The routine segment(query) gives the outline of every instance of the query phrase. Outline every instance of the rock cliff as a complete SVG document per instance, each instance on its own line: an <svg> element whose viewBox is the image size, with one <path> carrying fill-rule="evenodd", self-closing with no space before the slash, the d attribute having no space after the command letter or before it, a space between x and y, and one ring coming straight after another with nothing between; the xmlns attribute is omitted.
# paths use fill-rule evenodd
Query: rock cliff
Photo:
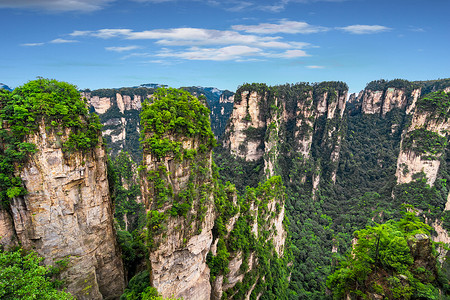
<svg viewBox="0 0 450 300"><path fill-rule="evenodd" d="M164 296L184 297L186 299L219 299L228 292L229 298L242 299L244 294L248 296L255 290L254 295L264 293L266 286L264 277L270 271L266 268L284 258L284 252L287 233L284 217L284 191L279 177L254 190L249 190L243 203L238 198L236 189L232 186L223 187L217 180L217 171L212 161L212 147L216 141L210 129L207 110L198 100L182 90L169 89L156 92L151 103L144 104L142 115L144 159L141 169L143 201L148 211L147 219L150 274L151 284ZM264 268L258 266L260 260L268 261ZM250 289L243 291L243 285L248 286L249 282L254 286ZM281 289L285 291L286 283Z"/></svg>
<svg viewBox="0 0 450 300"><path fill-rule="evenodd" d="M109 193L106 169L106 153L101 141L98 123L88 115L86 103L80 101L78 93L72 85L44 79L39 79L14 90L14 97L4 98L2 104L3 121L2 150L1 156L4 163L10 159L11 141L15 139L20 142L19 151L28 151L27 156L15 157L14 173L20 185L12 186L6 191L8 198L1 198L5 208L1 212L2 245L19 242L24 249L33 249L44 258L47 265L54 265L61 260L69 260L68 267L59 275L64 281L68 291L79 299L108 299L120 296L124 288L124 280L121 254L116 241L113 223L112 205ZM12 108L23 113L12 115L7 112ZM28 110L33 105L39 109ZM3 235L5 228L10 234Z"/></svg>
<svg viewBox="0 0 450 300"><path fill-rule="evenodd" d="M359 103L359 107L364 114L376 114L384 116L395 108L406 110L408 114L411 113L415 106L417 100L421 94L421 88L418 84L414 84L405 80L396 79L391 81L379 80L370 82L363 91L361 91L356 97L356 94L350 96L349 101L351 103Z"/></svg>
<svg viewBox="0 0 450 300"><path fill-rule="evenodd" d="M396 176L399 184L411 182L415 174L423 172L426 174L428 184L433 185L437 177L441 161L440 158L444 153L447 146L448 134L450 127L448 120L449 112L448 104L450 97L450 93L443 92L434 92L426 95L417 101L416 108L412 118L411 124L407 129L402 140L402 147L398 159Z"/></svg>
<svg viewBox="0 0 450 300"><path fill-rule="evenodd" d="M92 91L88 90L81 92L82 97L85 97L94 110L99 116L101 121L104 126L102 132L103 137L106 141L110 150L110 155L115 158L121 151L125 151L131 154L134 161L139 162L142 158L142 153L139 147L139 130L140 126L139 119L139 113L141 109L142 102L153 94L154 89L140 87L135 88L101 89Z"/></svg>
<svg viewBox="0 0 450 300"><path fill-rule="evenodd" d="M82 97L85 97L96 113L100 116L100 120L104 126L102 133L110 149L110 155L114 158L122 151L128 152L132 157L135 162L139 163L142 159L142 153L139 146L140 125L139 120L139 116L142 106L142 102L153 94L158 85L144 85L140 87L112 89L85 90L81 92ZM234 93L227 90L219 90L215 88L199 87L185 87L183 88L195 96L205 96L208 105L210 109L210 118L212 122L212 130L216 136L222 136L233 105Z"/></svg>
<svg viewBox="0 0 450 300"><path fill-rule="evenodd" d="M170 89L157 91L153 96L153 103L145 106L142 114L144 155L142 177L142 194L144 203L148 211L148 227L150 256L149 261L151 271L150 278L151 284L165 297L173 296L188 299L209 299L211 291L209 280L209 269L206 263L206 257L212 242L212 229L214 222L214 202L212 192L211 149L214 142L214 137L210 129L207 109L197 99L185 91ZM175 119L176 122L164 123Z"/></svg>
<svg viewBox="0 0 450 300"><path fill-rule="evenodd" d="M288 265L291 260L290 248L286 245L287 231L284 204L285 196L280 177L276 176L271 178L263 184L254 189L248 189L244 197L244 201L239 205L236 198L236 191L232 185L225 188L226 197L222 200L228 201L228 206L233 206L235 210L229 208L220 212L214 227L214 239L208 261L211 268L212 294L211 299L243 299L258 298L270 288L276 286L280 289L277 297L282 297L283 290L287 288L288 280ZM266 278L274 268L279 268L277 274L271 274L271 279Z"/></svg>
<svg viewBox="0 0 450 300"><path fill-rule="evenodd" d="M282 173L285 168L295 160L306 169L303 173L292 175L301 177L302 182L310 181L312 190L316 190L321 180L335 181L337 166L342 138L343 115L345 110L347 94L347 86L343 83L325 82L312 85L305 83L300 84L269 87L263 84L247 84L239 88L235 96L234 107L222 141L222 145L226 152L246 162L261 162L265 178ZM316 166L311 169L308 164ZM327 166L320 166L323 162Z"/></svg>

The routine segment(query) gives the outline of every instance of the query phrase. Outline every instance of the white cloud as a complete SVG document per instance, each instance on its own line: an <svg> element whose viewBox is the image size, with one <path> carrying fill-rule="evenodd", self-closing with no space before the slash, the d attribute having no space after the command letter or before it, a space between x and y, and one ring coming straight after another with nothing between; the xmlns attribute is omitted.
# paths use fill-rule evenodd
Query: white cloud
<svg viewBox="0 0 450 300"><path fill-rule="evenodd" d="M111 51L118 52L122 52L134 50L142 48L140 46L136 46L132 45L133 46L125 46L109 47L105 47L106 50Z"/></svg>
<svg viewBox="0 0 450 300"><path fill-rule="evenodd" d="M305 51L301 50L286 50L281 56L281 57L288 58L304 57L309 56Z"/></svg>
<svg viewBox="0 0 450 300"><path fill-rule="evenodd" d="M181 51L175 52L169 49L165 49L160 53L155 56L162 57L173 57L185 59L190 60L201 60L220 61L237 60L247 56L254 56L262 53L263 51L258 48L246 46L226 46L228 47L216 48L203 48L193 47L185 51Z"/></svg>
<svg viewBox="0 0 450 300"><path fill-rule="evenodd" d="M261 23L257 25L236 25L232 26L232 29L251 33L262 34L267 34L284 33L295 34L299 33L303 34L307 34L321 32L329 30L324 27L311 25L305 22L290 21L283 18L278 24L270 23Z"/></svg>
<svg viewBox="0 0 450 300"><path fill-rule="evenodd" d="M23 43L25 44L21 44L21 46L25 46L29 47L40 46L44 45L44 43Z"/></svg>
<svg viewBox="0 0 450 300"><path fill-rule="evenodd" d="M153 44L162 48L152 53L127 53L121 59L146 58L151 62L165 58L192 60L223 61L252 61L270 58L287 59L310 56L303 49L317 47L305 42L291 41L275 35L261 35L241 33L233 30L218 30L199 28L181 27L183 28L159 29L136 31L129 29L102 29L94 31L74 31L69 35L79 39L83 37L106 39L135 40L153 40ZM105 47L107 51L125 52L142 48L138 46L124 46L120 47ZM280 24L290 25L285 19ZM275 32L281 32L282 28L276 28Z"/></svg>
<svg viewBox="0 0 450 300"><path fill-rule="evenodd" d="M51 43L56 44L71 43L75 43L79 41L75 40L69 40L60 38L56 38L58 39L55 39L51 41L49 42Z"/></svg>
<svg viewBox="0 0 450 300"><path fill-rule="evenodd" d="M426 31L425 29L420 27L410 26L409 30L415 32L426 32Z"/></svg>
<svg viewBox="0 0 450 300"><path fill-rule="evenodd" d="M82 36L87 36L91 34L93 32L91 31L79 31L77 30L68 35L75 37Z"/></svg>
<svg viewBox="0 0 450 300"><path fill-rule="evenodd" d="M324 69L325 67L326 66L312 65L308 65L310 66L306 66L306 68L313 69Z"/></svg>
<svg viewBox="0 0 450 300"><path fill-rule="evenodd" d="M130 29L103 29L96 31L75 31L70 34L72 36L89 36L107 39L110 38L122 38L130 40L144 40L148 39L155 40L157 44L164 46L195 46L218 45L250 45L263 48L277 48L281 49L300 48L311 46L307 43L295 42L283 42L281 37L275 36L262 36L243 34L229 30L224 31L198 28L188 28L159 29L143 31L133 31Z"/></svg>
<svg viewBox="0 0 450 300"><path fill-rule="evenodd" d="M388 31L392 29L391 28L379 25L349 25L351 26L342 27L338 27L336 28L353 34L371 34Z"/></svg>
<svg viewBox="0 0 450 300"><path fill-rule="evenodd" d="M69 0L71 1L63 0L0 0L0 8L30 9L36 10L43 10L53 12L65 12L69 11L88 12L99 10L115 0Z"/></svg>

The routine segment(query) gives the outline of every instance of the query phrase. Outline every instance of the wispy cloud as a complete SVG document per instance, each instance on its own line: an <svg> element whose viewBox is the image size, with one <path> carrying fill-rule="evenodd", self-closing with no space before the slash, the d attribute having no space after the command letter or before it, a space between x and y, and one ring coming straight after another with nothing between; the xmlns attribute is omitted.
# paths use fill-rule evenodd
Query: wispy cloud
<svg viewBox="0 0 450 300"><path fill-rule="evenodd" d="M425 29L420 27L410 26L409 30L415 32L426 32L426 31Z"/></svg>
<svg viewBox="0 0 450 300"><path fill-rule="evenodd" d="M285 19L282 20L280 20L278 24L270 23L261 23L257 25L236 25L232 26L232 29L240 31L244 31L249 33L264 34L286 33L291 34L296 34L298 33L303 34L307 34L321 32L329 30L325 27L311 25L305 22L290 21Z"/></svg>
<svg viewBox="0 0 450 300"><path fill-rule="evenodd" d="M385 26L377 25L349 25L351 26L342 27L338 27L335 29L339 29L349 33L356 34L371 34L389 31L391 28Z"/></svg>
<svg viewBox="0 0 450 300"><path fill-rule="evenodd" d="M340 30L357 34L373 33L390 30L389 28L381 25L353 25L345 27L326 27L313 25L303 22L284 19L273 23L262 23L254 25L233 25L230 30L221 30L202 28L185 27L164 29L157 29L138 31L126 28L107 28L96 30L74 31L68 35L78 39L86 38L115 39L133 41L143 41L150 40L156 48L152 49L152 53L132 52L143 47L133 45L125 46L104 47L107 51L128 52L122 59L145 58L152 62L159 61L163 58L171 58L175 60L244 61L250 61L273 58L284 59L291 59L310 56L305 49L311 49L319 47L309 43L298 41L299 34L313 34L333 30ZM322 68L322 66L309 66L309 68Z"/></svg>
<svg viewBox="0 0 450 300"><path fill-rule="evenodd" d="M123 46L109 47L105 47L105 49L109 51L120 52L130 51L142 48L143 47L132 45L130 46Z"/></svg>
<svg viewBox="0 0 450 300"><path fill-rule="evenodd" d="M56 39L55 39L49 42L49 43L56 44L72 43L75 43L79 41L75 40L68 40L66 39L58 38Z"/></svg>
<svg viewBox="0 0 450 300"><path fill-rule="evenodd" d="M0 8L30 9L35 10L42 10L52 12L66 12L70 11L75 12L90 12L102 9L108 4L116 0L69 0L71 1L63 0L0 0Z"/></svg>
<svg viewBox="0 0 450 300"><path fill-rule="evenodd" d="M164 49L163 52L157 54L156 56L161 57L173 57L185 59L190 60L199 60L220 61L237 60L247 56L253 56L262 53L262 50L258 48L246 46L226 46L228 47L216 48L203 48L193 47L185 51L178 51L178 52L167 49Z"/></svg>
<svg viewBox="0 0 450 300"><path fill-rule="evenodd" d="M187 28L159 29L143 31L134 31L130 29L103 29L95 31L74 31L70 36L88 36L106 39L115 38L122 38L130 40L155 40L155 43L164 46L196 46L219 45L251 45L256 47L288 49L293 48L303 48L311 45L307 43L289 42L283 41L281 37L275 36L261 36L245 34L229 30L217 30L197 28Z"/></svg>
<svg viewBox="0 0 450 300"><path fill-rule="evenodd" d="M21 44L21 46L31 47L40 46L44 45L44 43L23 43L25 44Z"/></svg>
<svg viewBox="0 0 450 300"><path fill-rule="evenodd" d="M325 67L326 66L314 65L310 65L306 66L306 68L313 69L324 69Z"/></svg>

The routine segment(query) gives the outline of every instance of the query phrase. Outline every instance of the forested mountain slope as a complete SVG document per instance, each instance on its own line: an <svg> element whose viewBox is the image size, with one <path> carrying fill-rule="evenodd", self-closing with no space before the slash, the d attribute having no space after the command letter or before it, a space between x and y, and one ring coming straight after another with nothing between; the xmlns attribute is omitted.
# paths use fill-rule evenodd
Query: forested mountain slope
<svg viewBox="0 0 450 300"><path fill-rule="evenodd" d="M261 84L244 85L235 94L235 105L220 148L216 150L216 158L223 180L232 182L242 189L247 185L251 186L268 175L280 174L287 189L286 209L291 222L290 230L292 235L294 263L290 286L291 296L310 299L325 296L325 279L331 271L333 253L342 254L349 250L353 232L371 224L399 217L403 204L410 204L419 209L436 231L434 239L448 241L446 230L447 202L447 159L448 93L441 91L425 95L430 92L442 89L449 92L450 80L423 82L410 82L403 80L383 81L372 81L359 95L351 95L346 103L347 86L340 82L325 82L318 84L304 83L271 87Z"/></svg>

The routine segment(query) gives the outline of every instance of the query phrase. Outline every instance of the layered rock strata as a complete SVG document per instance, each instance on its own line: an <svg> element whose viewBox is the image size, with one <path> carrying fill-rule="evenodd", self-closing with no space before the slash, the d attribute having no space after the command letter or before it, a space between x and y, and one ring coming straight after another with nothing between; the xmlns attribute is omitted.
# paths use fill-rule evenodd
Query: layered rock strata
<svg viewBox="0 0 450 300"><path fill-rule="evenodd" d="M45 124L41 123L38 132L27 137L26 142L37 145L37 152L32 155L20 171L19 175L28 193L24 196L13 198L10 205L12 219L5 211L1 213L2 228L10 228L6 231L14 232L16 238L25 249L34 249L43 258L46 265L54 265L57 261L67 259L69 263L68 268L60 274L67 287L67 291L79 299L108 299L120 296L124 288L124 279L121 255L115 236L112 207L106 172L106 156L105 149L99 146L89 151L62 152L61 140L67 139L71 129L67 129L62 136L46 130ZM11 240L11 235L2 236L7 239Z"/></svg>

